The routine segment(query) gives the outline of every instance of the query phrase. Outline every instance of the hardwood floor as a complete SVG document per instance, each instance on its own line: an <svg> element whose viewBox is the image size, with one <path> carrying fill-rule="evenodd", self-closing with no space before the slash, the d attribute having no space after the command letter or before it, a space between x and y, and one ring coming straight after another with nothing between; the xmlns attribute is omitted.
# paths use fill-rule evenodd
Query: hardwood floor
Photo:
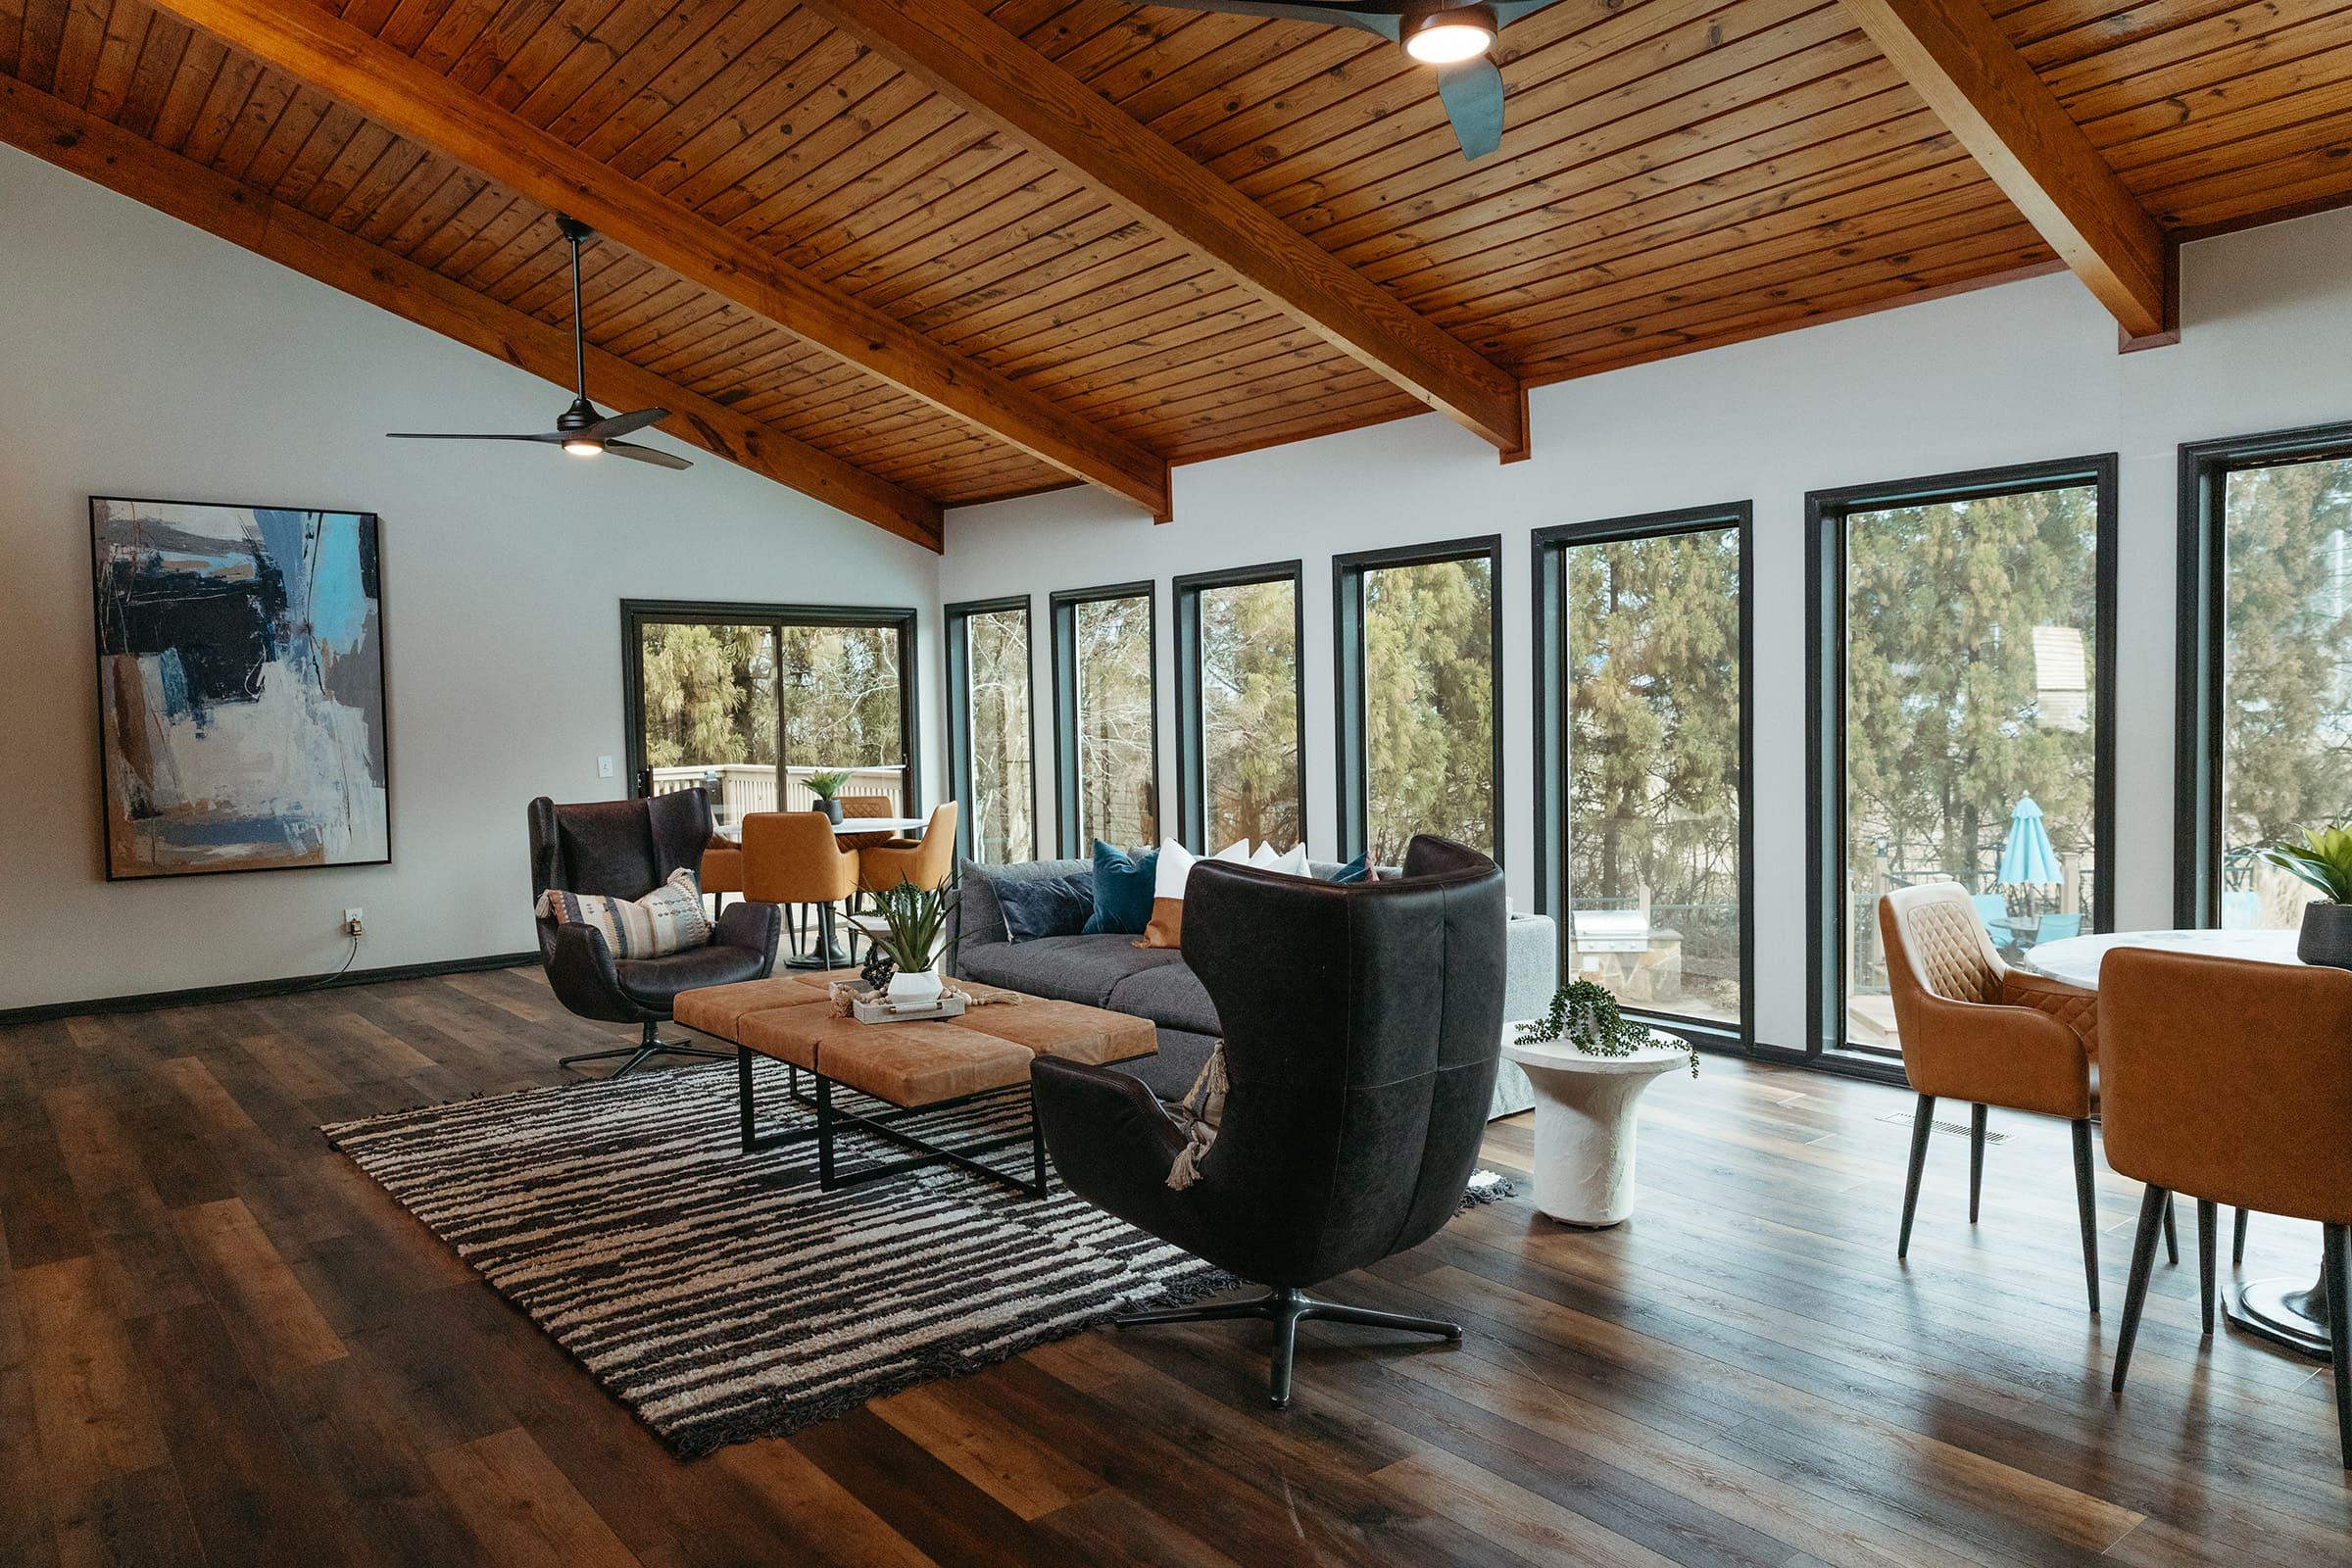
<svg viewBox="0 0 2352 1568"><path fill-rule="evenodd" d="M2115 1320L2084 1314L2066 1127L1995 1112L1983 1224L1966 1225L1966 1139L1936 1136L1909 1268L1893 1259L1909 1097L1875 1086L1709 1058L1699 1080L1663 1079L1645 1100L1640 1211L1624 1229L1581 1234L1538 1218L1524 1197L1468 1213L1426 1247L1330 1288L1341 1299L1462 1318L1468 1343L1451 1350L1309 1325L1289 1414L1263 1407L1264 1347L1251 1330L1208 1327L1086 1335L969 1378L926 1386L802 1434L678 1464L560 1352L315 1134L328 1120L560 1080L554 1059L601 1033L564 1014L531 969L0 1029L0 1563L687 1565L770 1563L1544 1564L2352 1564L2352 1492L2337 1461L2327 1369L2226 1332L2201 1348L2193 1269L2159 1267L2127 1396L2105 1393ZM2257 1219L2247 1265L2254 1275L2312 1271L2317 1229ZM2100 1197L2107 1299L2120 1304L2135 1191L2109 1175ZM1523 1167L1530 1134L1520 1118L1494 1129L1490 1161Z"/></svg>

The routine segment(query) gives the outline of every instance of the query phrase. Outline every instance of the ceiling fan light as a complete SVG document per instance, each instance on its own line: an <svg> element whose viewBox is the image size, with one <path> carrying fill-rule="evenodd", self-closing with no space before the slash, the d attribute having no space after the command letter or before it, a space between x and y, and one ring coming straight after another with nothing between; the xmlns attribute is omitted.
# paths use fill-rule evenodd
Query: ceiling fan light
<svg viewBox="0 0 2352 1568"><path fill-rule="evenodd" d="M592 440L566 440L561 446L566 454L576 457L591 458L604 455L604 448L601 442Z"/></svg>
<svg viewBox="0 0 2352 1568"><path fill-rule="evenodd" d="M1401 41L1408 56L1426 65L1452 65L1488 54L1494 42L1497 28L1491 9L1483 5L1431 8L1405 17L1400 28Z"/></svg>

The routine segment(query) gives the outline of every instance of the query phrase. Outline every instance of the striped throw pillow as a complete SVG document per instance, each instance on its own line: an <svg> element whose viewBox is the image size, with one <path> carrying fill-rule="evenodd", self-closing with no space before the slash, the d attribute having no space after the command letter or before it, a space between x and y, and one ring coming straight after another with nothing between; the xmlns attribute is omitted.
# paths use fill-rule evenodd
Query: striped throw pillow
<svg viewBox="0 0 2352 1568"><path fill-rule="evenodd" d="M706 945L712 932L694 872L681 866L660 887L638 900L550 890L542 894L535 908L538 915L564 924L584 923L601 932L615 960L660 956Z"/></svg>

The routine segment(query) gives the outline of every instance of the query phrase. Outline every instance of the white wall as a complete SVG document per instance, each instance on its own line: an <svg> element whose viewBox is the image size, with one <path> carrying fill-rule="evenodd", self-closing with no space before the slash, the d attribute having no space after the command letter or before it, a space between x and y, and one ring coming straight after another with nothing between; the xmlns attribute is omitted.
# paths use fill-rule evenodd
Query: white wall
<svg viewBox="0 0 2352 1568"><path fill-rule="evenodd" d="M2116 327L2071 276L2054 275L1542 389L1532 395L1535 458L1506 467L1472 437L1434 416L1177 469L1175 522L1157 527L1091 492L1068 491L955 513L941 588L947 601L1036 591L1039 808L1052 844L1053 762L1045 593L1148 576L1160 582L1161 800L1175 799L1169 580L1179 573L1303 556L1310 844L1335 845L1331 555L1475 534L1503 534L1505 820L1515 894L1531 901L1532 786L1528 533L1552 524L1740 500L1755 504L1757 1020L1762 1040L1795 1047L1804 1035L1804 495L1814 489L2113 451L2121 454L2119 614L2117 919L2123 927L2170 924L2176 448L2179 442L2352 418L2352 211L2190 245L2182 258L2184 339L2176 347L2118 356Z"/></svg>
<svg viewBox="0 0 2352 1568"><path fill-rule="evenodd" d="M0 153L0 1008L313 973L341 960L341 909L366 909L365 968L530 949L525 802L617 797L626 785L618 602L625 597L917 606L925 772L936 777L937 557L713 458L683 473L491 445L419 446L383 440L389 428L541 430L564 403L560 390L3 146ZM87 496L92 494L345 508L381 514L390 716L393 864L107 884L102 876ZM615 778L598 777L599 755L615 758Z"/></svg>

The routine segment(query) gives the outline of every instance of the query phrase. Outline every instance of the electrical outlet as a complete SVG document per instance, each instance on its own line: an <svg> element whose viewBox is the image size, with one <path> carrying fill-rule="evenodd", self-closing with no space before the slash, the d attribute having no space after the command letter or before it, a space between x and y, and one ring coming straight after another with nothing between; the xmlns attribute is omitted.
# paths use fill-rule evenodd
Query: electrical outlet
<svg viewBox="0 0 2352 1568"><path fill-rule="evenodd" d="M363 909L359 907L346 907L343 912L343 926L345 936L359 937L363 931Z"/></svg>
<svg viewBox="0 0 2352 1568"><path fill-rule="evenodd" d="M600 756L598 760L598 777L610 779L614 776L614 759L610 756Z"/></svg>

